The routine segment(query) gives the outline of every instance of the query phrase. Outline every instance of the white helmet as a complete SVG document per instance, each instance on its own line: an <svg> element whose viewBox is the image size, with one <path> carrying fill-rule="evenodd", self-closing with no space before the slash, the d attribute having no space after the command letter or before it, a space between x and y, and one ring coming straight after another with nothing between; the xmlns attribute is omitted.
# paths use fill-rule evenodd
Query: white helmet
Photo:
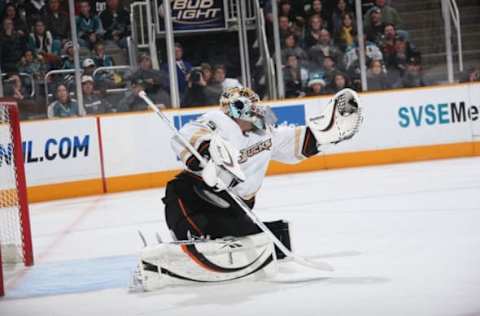
<svg viewBox="0 0 480 316"><path fill-rule="evenodd" d="M233 118L250 122L257 130L265 130L270 125L274 125L277 120L275 115L269 106L259 105L259 96L249 88L243 88L233 87L235 88L230 88L224 91L220 98L220 105L225 114Z"/></svg>

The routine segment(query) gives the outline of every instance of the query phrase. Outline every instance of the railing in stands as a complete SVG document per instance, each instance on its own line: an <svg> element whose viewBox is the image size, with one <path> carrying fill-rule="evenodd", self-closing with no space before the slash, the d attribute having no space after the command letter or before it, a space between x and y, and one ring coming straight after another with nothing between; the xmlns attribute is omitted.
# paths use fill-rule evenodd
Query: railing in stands
<svg viewBox="0 0 480 316"><path fill-rule="evenodd" d="M441 0L442 13L444 25L445 39L446 50L447 66L448 82L453 84L454 80L453 60L452 43L452 39L451 20L453 20L457 35L457 46L459 62L459 70L463 72L463 53L462 48L461 29L460 16L459 12L458 7L455 0Z"/></svg>
<svg viewBox="0 0 480 316"><path fill-rule="evenodd" d="M93 73L93 77L96 78L96 76L100 73L105 72L109 72L117 70L125 70L126 72L130 72L134 69L132 66L126 65L116 65L118 66L98 67ZM108 94L128 91L128 88L110 88L105 90L105 93ZM123 78L127 77L124 74Z"/></svg>
<svg viewBox="0 0 480 316"><path fill-rule="evenodd" d="M147 6L150 4L146 1L140 1L131 3L130 8L131 31L133 42L136 43L138 48L148 48L150 43L149 36L148 25L146 25L148 11L147 10Z"/></svg>
<svg viewBox="0 0 480 316"><path fill-rule="evenodd" d="M52 75L59 75L74 74L74 69L66 69L64 70L54 70L50 71L46 74L44 78L45 92L46 105L49 106L49 100L54 94L49 93L48 89L49 79ZM116 65L118 66L99 67L93 72L92 76L95 78L99 73L120 70L131 71L134 69L128 65ZM113 93L124 92L128 90L128 88L111 88L105 90L105 93ZM70 93L70 95L75 95L74 93Z"/></svg>
<svg viewBox="0 0 480 316"><path fill-rule="evenodd" d="M244 0L245 2L245 21L248 25L250 23L254 23L256 19L256 11L255 7L258 0ZM237 9L236 0L225 0L224 2L227 9L227 23L236 23L237 21L238 10Z"/></svg>
<svg viewBox="0 0 480 316"><path fill-rule="evenodd" d="M30 95L31 98L35 97L36 91L36 83L32 75L26 73L21 72L17 74L20 78L22 81L22 85L24 84L22 78L28 78L28 79L30 83L31 90L29 95ZM7 74L5 73L1 73L1 77L2 79L0 81L3 83L3 78L7 76ZM2 91L2 93L0 96L3 96L3 90ZM3 89L3 84L2 83L2 90Z"/></svg>
<svg viewBox="0 0 480 316"><path fill-rule="evenodd" d="M61 75L70 74L74 75L75 73L75 69L61 69L59 70L52 70L46 73L44 78L45 94L45 98L47 108L49 104L49 99L52 95L53 94L49 94L48 88L49 82L49 77L51 77L53 75ZM83 71L81 68L80 72L83 73ZM72 95L72 93L69 94Z"/></svg>
<svg viewBox="0 0 480 316"><path fill-rule="evenodd" d="M138 67L137 66L137 55L138 53L137 44L134 40L132 36L128 36L130 37L127 37L127 45L128 55L129 65L134 68Z"/></svg>
<svg viewBox="0 0 480 316"><path fill-rule="evenodd" d="M274 62L270 54L266 33L265 20L262 7L261 9L259 0L255 0L255 15L259 18L256 19L257 23L257 38L259 43L260 57L264 68L264 72L268 96L271 99L277 99L277 94L276 83Z"/></svg>
<svg viewBox="0 0 480 316"><path fill-rule="evenodd" d="M132 69L132 67L128 65L117 65L117 66L99 67L94 70L93 75L94 79L96 75L101 72L106 72L118 70L124 70L131 71Z"/></svg>
<svg viewBox="0 0 480 316"><path fill-rule="evenodd" d="M463 54L462 45L461 26L460 15L456 1L457 0L450 0L449 3L450 14L455 26L457 35L457 48L458 54L459 70L463 72Z"/></svg>

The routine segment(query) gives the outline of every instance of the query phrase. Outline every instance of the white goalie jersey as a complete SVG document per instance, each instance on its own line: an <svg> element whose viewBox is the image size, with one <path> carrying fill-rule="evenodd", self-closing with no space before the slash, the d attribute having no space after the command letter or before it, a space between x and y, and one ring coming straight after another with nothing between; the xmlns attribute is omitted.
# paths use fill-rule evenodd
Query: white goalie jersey
<svg viewBox="0 0 480 316"><path fill-rule="evenodd" d="M270 160L293 164L307 158L311 152L312 144L316 150L315 138L307 130L306 126L295 127L291 126L267 127L265 131L243 133L235 121L220 110L216 110L207 113L196 120L187 124L180 130L180 134L194 146L197 150L201 151L202 143L211 139L212 135L216 133L236 148L240 154L238 162L245 176L246 180L232 188L236 193L245 200L253 198L262 185ZM172 145L175 152L185 165L192 155L186 148L173 138Z"/></svg>

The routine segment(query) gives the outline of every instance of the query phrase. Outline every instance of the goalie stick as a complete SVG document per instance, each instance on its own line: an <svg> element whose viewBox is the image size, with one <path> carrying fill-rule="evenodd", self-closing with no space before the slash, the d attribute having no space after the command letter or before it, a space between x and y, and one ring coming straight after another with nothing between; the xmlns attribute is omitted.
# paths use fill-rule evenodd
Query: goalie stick
<svg viewBox="0 0 480 316"><path fill-rule="evenodd" d="M333 271L333 268L327 262L311 261L306 259L293 253L287 248L283 244L252 211L241 198L234 193L228 186L225 190L228 194L240 207L245 213L262 231L266 233L273 243L288 257L292 259L299 264L311 268L324 271ZM177 140L191 152L200 162L201 166L206 166L207 162L198 152L179 132L171 123L169 119L159 110L146 94L143 90L138 94L157 115L168 127L174 134Z"/></svg>

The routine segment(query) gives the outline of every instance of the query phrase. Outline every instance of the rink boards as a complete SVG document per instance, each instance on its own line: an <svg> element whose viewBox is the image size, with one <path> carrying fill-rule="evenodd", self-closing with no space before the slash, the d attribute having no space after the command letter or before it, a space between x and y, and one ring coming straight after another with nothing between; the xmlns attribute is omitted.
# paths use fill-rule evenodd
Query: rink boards
<svg viewBox="0 0 480 316"><path fill-rule="evenodd" d="M182 167L169 147L171 133L152 112L134 113L43 121L25 122L21 125L29 198L32 202L153 187L162 186ZM365 115L365 120L359 133L352 140L335 146L325 147L319 155L296 165L288 165L272 162L267 174L276 174L336 168L480 155L480 84L462 84L458 85L377 92L361 94L361 100ZM270 103L282 124L303 125L309 117L319 114L330 97L320 97L288 100ZM177 128L214 107L165 111ZM0 168L7 168L5 149L9 144L0 144Z"/></svg>

